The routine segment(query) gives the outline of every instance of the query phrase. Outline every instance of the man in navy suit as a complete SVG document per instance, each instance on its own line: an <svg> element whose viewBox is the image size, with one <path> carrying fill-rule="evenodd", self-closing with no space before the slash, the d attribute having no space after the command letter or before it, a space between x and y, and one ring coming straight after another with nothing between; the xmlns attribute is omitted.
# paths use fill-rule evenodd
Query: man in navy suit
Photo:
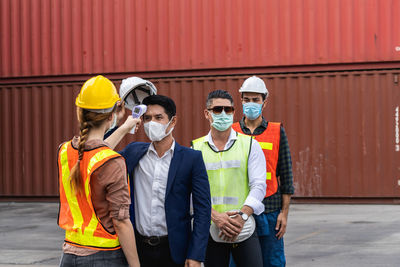
<svg viewBox="0 0 400 267"><path fill-rule="evenodd" d="M211 204L208 178L201 152L180 146L173 138L172 131L177 122L175 102L167 96L153 95L144 99L143 104L147 105L147 112L143 115L144 129L152 143L133 142L126 146L120 153L126 160L130 180L132 204L130 210L131 221L134 226L137 246L141 266L200 266L204 260L208 241L211 216ZM113 148L133 126L128 120L106 140ZM190 201L192 195L193 216L190 213ZM190 224L193 217L193 226Z"/></svg>

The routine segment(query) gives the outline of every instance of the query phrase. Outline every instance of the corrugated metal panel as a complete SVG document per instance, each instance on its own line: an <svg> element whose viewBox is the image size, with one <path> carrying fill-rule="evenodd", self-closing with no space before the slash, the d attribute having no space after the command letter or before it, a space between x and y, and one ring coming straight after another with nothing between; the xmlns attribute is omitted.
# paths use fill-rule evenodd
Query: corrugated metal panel
<svg viewBox="0 0 400 267"><path fill-rule="evenodd" d="M261 75L266 81L271 94L264 116L270 120L284 122L292 153L297 197L364 197L369 198L400 197L400 152L396 150L396 122L398 130L398 110L400 101L399 70L383 71L335 72L277 75ZM0 86L1 106L0 124L1 130L0 140L1 152L0 197L9 196L53 196L57 194L56 149L61 142L70 138L77 131L74 101L81 83L68 83ZM174 132L177 142L188 147L191 140L207 133L209 127L203 115L203 111L207 94L213 89L226 89L234 95L237 110L236 121L241 115L240 100L237 91L246 76L223 76L154 80L160 94L168 95L176 101L178 113L178 124ZM131 135L121 143L119 148L123 147L134 139ZM136 139L146 140L141 128Z"/></svg>
<svg viewBox="0 0 400 267"><path fill-rule="evenodd" d="M71 84L39 84L37 85L27 85L4 87L0 88L1 104L1 139L0 143L2 148L1 157L2 166L1 170L0 195L5 196L9 195L18 196L45 196L57 194L57 177L56 154L58 145L64 140L71 137L71 133L76 124L75 112L72 103L79 89L79 85Z"/></svg>
<svg viewBox="0 0 400 267"><path fill-rule="evenodd" d="M135 72L173 70L232 68L338 63L400 61L400 17L400 0L339 0L335 1L321 0L218 0L172 0L168 1L156 0L75 0L71 1L51 0L2 0L0 4L0 51L0 77L35 76L67 74Z"/></svg>
<svg viewBox="0 0 400 267"><path fill-rule="evenodd" d="M394 114L400 95L399 86L393 83L394 75L375 72L345 73L290 77L282 84L271 83L272 88L282 88L284 96L274 103L285 106L282 114L288 130L293 153L297 192L296 195L310 197L314 196L329 197L367 197L400 196L400 186L397 180L400 176L399 162L399 152L395 152L395 127Z"/></svg>
<svg viewBox="0 0 400 267"><path fill-rule="evenodd" d="M264 116L270 120L284 122L291 147L296 188L296 196L309 197L400 197L400 152L395 150L395 114L400 102L400 90L398 82L399 72L389 72L370 71L366 72L320 73L279 75L263 75L272 94ZM191 139L207 134L208 126L202 112L208 92L215 89L226 89L234 95L237 109L236 120L240 119L241 113L237 91L244 79L240 76L234 77L225 77L163 80L156 84L160 90L160 94L170 95L176 100L181 121L176 128L177 139L187 146Z"/></svg>

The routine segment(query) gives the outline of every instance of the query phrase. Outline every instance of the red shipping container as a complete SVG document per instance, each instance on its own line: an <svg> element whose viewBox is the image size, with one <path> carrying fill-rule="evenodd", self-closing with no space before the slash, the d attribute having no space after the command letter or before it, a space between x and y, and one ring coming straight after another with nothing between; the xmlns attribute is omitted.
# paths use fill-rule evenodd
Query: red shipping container
<svg viewBox="0 0 400 267"><path fill-rule="evenodd" d="M258 67L375 62L395 62L400 60L400 0L217 0L134 0L1 0L0 8L0 77L37 76L101 73L114 73L183 70L197 70Z"/></svg>
<svg viewBox="0 0 400 267"><path fill-rule="evenodd" d="M386 199L393 202L400 200L400 174L399 107L400 99L399 70L381 70L379 71L324 72L289 74L277 74L259 75L265 80L270 93L267 107L263 115L269 120L283 122L288 135L293 161L294 178L296 189L295 197L312 198L347 199L359 201L366 199L377 202L382 202ZM74 100L83 81L63 83L48 83L0 85L0 195L0 199L24 197L36 197L40 198L57 196L57 174L56 155L57 147L61 142L69 139L78 132ZM191 140L206 134L210 127L203 114L207 94L214 89L228 90L234 97L236 108L235 121L241 118L241 107L238 89L246 76L218 76L166 79L152 79L161 94L167 95L173 98L177 105L178 123L174 132L175 139L182 145L189 146ZM125 138L118 148L122 148L133 140L147 141L141 127L137 136Z"/></svg>

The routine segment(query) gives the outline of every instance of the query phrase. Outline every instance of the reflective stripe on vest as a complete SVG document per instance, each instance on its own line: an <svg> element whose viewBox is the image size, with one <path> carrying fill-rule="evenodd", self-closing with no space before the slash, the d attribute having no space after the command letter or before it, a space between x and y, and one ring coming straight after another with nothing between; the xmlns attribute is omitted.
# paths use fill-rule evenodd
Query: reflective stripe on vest
<svg viewBox="0 0 400 267"><path fill-rule="evenodd" d="M237 139L233 145L228 150L216 152L210 147L209 143L205 141L205 137L202 137L193 141L193 148L202 152L210 184L212 207L219 212L224 212L230 210L236 210L241 209L249 193L249 184L247 170L248 159L252 140L250 137L240 134L238 134Z"/></svg>
<svg viewBox="0 0 400 267"><path fill-rule="evenodd" d="M272 122L268 122L267 128L261 135L251 136L258 141L264 153L267 165L267 171L266 178L267 188L265 197L268 197L276 193L278 189L278 181L276 175L276 171L279 154L280 135L280 131L281 123ZM235 131L243 134L239 121L232 125L232 127Z"/></svg>
<svg viewBox="0 0 400 267"><path fill-rule="evenodd" d="M81 177L84 182L84 192L76 194L71 186L70 179L70 172L72 168L78 160L78 153L77 149L73 148L70 141L63 144L60 148L58 158L60 193L60 209L58 219L58 223L60 227L66 230L65 241L75 246L82 247L93 248L99 250L113 250L121 248L117 234L108 232L103 226L96 214L91 200L90 179L93 172L107 161L113 158L120 157L120 155L107 147L101 147L85 152L80 163Z"/></svg>

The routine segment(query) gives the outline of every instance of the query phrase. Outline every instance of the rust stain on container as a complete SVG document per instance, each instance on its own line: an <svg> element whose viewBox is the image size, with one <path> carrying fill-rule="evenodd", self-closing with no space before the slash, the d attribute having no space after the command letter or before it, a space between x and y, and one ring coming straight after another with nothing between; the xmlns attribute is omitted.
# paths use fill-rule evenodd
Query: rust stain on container
<svg viewBox="0 0 400 267"><path fill-rule="evenodd" d="M400 99L400 89L395 80L400 70L383 70L376 71L334 72L260 75L266 82L270 95L264 117L271 121L279 121L283 122L288 135L292 156L296 192L295 197L337 197L398 198L400 194L400 187L398 181L400 177L400 152L396 150L396 111L399 107ZM1 163L0 178L0 197L37 196L41 197L57 195L57 181L56 152L59 144L69 139L78 132L74 101L82 82L58 83L18 84L0 86L0 128ZM175 139L182 145L189 146L191 140L206 134L209 126L203 114L207 94L214 89L228 90L234 97L236 108L235 120L240 120L241 114L240 96L237 91L241 84L247 76L210 76L204 77L156 79L152 80L159 89L159 93L172 97L177 105L178 123L174 132ZM118 148L122 148L133 140L148 141L141 128L137 136L127 136Z"/></svg>
<svg viewBox="0 0 400 267"><path fill-rule="evenodd" d="M157 71L214 69L278 66L395 61L400 60L400 15L400 0L382 1L339 0L335 1L307 0L302 1L276 0L269 1L259 0L204 0L200 1L192 0L112 0L108 1L92 0L63 1L59 0L1 0L0 8L0 77L40 76L99 73L115 73Z"/></svg>

